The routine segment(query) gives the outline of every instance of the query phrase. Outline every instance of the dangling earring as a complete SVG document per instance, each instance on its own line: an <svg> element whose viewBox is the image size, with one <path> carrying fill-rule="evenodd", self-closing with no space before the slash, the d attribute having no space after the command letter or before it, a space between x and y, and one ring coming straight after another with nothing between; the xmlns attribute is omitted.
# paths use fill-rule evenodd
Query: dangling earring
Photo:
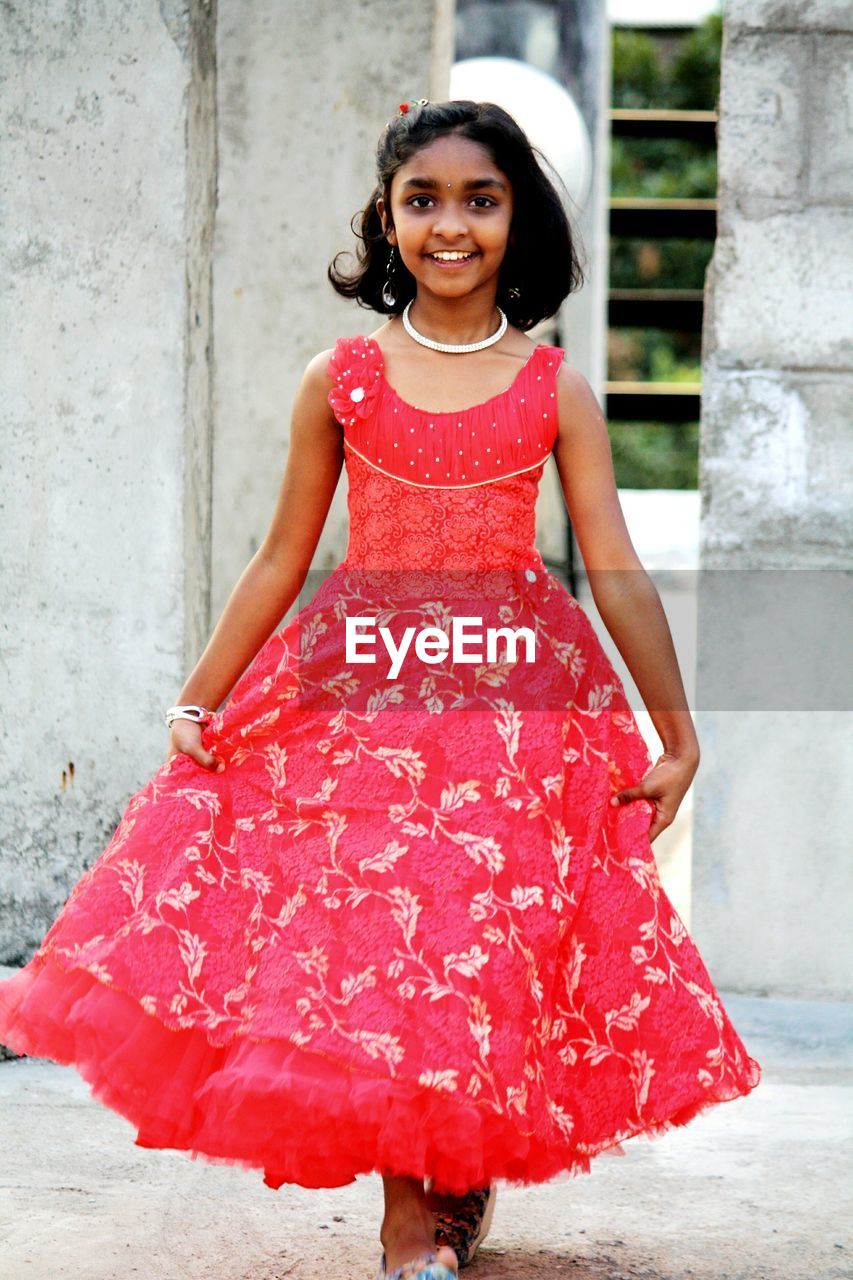
<svg viewBox="0 0 853 1280"><path fill-rule="evenodd" d="M392 282L392 276L394 265L394 246L390 246L386 280L382 294L382 300L387 307L393 308L397 301Z"/></svg>
<svg viewBox="0 0 853 1280"><path fill-rule="evenodd" d="M504 266L507 270L507 274L511 273L515 274L516 265L514 261L514 250L511 246L510 253ZM521 288L518 286L507 287L507 295L510 300L517 301L521 295Z"/></svg>

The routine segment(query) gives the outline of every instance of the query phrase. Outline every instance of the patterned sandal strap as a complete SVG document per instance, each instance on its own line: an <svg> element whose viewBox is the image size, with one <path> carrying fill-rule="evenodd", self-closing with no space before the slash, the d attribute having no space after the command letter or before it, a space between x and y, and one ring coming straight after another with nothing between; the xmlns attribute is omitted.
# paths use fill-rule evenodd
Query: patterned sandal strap
<svg viewBox="0 0 853 1280"><path fill-rule="evenodd" d="M435 1242L437 1246L443 1246L452 1248L456 1254L458 1266L463 1267L469 1262L470 1245L475 1233L460 1224L450 1215L435 1214L436 1230Z"/></svg>
<svg viewBox="0 0 853 1280"><path fill-rule="evenodd" d="M459 1199L457 1208L453 1212L443 1211L435 1211L433 1215L436 1225L436 1243L447 1245L456 1251L459 1267L466 1265L469 1260L472 1245L480 1231L491 1189L492 1188L472 1189Z"/></svg>
<svg viewBox="0 0 853 1280"><path fill-rule="evenodd" d="M429 1250L408 1261L391 1273L387 1273L385 1269L385 1256L383 1252L380 1270L375 1280L446 1280L446 1276L455 1280L454 1273L437 1261L437 1255L434 1250Z"/></svg>

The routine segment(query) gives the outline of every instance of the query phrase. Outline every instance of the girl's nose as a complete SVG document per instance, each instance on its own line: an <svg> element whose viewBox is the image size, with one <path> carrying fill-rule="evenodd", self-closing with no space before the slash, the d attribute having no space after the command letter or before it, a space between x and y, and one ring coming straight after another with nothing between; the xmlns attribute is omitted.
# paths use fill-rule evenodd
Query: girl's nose
<svg viewBox="0 0 853 1280"><path fill-rule="evenodd" d="M446 210L434 221L433 234L442 234L446 235L457 234L463 235L467 233L467 222L461 215L454 214L452 210Z"/></svg>

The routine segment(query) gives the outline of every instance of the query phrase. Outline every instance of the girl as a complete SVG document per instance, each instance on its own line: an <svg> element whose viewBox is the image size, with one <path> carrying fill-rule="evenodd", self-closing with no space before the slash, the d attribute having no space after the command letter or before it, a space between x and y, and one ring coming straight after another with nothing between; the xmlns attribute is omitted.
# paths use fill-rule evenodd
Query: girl
<svg viewBox="0 0 853 1280"><path fill-rule="evenodd" d="M378 183L362 215L363 250L351 277L328 270L337 291L389 317L369 336L344 337L310 361L295 398L290 453L273 521L172 709L167 760L130 801L108 847L77 883L30 963L0 987L0 1038L15 1050L76 1065L98 1099L133 1121L141 1147L167 1147L263 1170L266 1185L338 1186L377 1169L386 1192L379 1277L449 1280L482 1237L495 1178L528 1184L590 1171L591 1158L640 1133L653 1137L757 1086L761 1066L746 1053L692 941L661 887L650 843L671 823L698 767L699 750L662 604L629 540L615 488L607 429L592 391L555 345L531 342L525 331L555 311L582 279L564 209L521 128L490 102L403 103L378 143ZM653 766L620 682L582 608L546 569L534 544L536 488L552 450L597 607L628 665L665 747ZM302 586L344 461L351 523L346 557L287 626L271 634ZM455 641L474 622L488 641L484 651Z"/></svg>

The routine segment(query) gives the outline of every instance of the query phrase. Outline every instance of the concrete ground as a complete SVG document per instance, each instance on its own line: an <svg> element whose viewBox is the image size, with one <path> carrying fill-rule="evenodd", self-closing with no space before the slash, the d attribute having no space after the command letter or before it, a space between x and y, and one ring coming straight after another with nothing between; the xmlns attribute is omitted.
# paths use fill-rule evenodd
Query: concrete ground
<svg viewBox="0 0 853 1280"><path fill-rule="evenodd" d="M850 1149L853 1124L853 1005L739 997L719 992L737 1029L765 1072L752 1095L719 1106L653 1142L641 1137L626 1143L626 1157L599 1156L589 1175L529 1188L498 1187L492 1229L473 1263L460 1274L476 1280L563 1276L576 1280L838 1280L853 1276ZM32 1058L0 1062L0 1124L3 1160L0 1182L0 1275L3 1280L197 1280L373 1280L378 1266L382 1187L378 1174L365 1175L346 1187L322 1192L288 1185L273 1193L253 1172L192 1160L183 1153L137 1149L129 1122L93 1101L75 1070Z"/></svg>

